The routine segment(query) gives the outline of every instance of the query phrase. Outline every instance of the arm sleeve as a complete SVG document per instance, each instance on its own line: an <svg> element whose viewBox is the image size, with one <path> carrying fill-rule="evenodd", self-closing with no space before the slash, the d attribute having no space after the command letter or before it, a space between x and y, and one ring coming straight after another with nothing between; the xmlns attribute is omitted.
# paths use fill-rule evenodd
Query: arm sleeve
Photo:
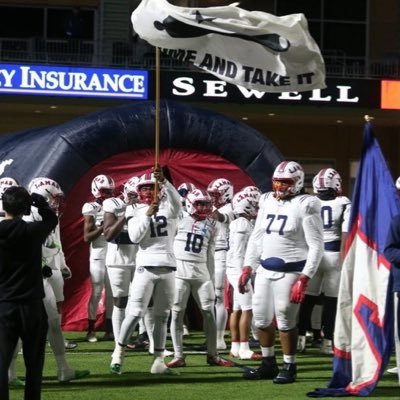
<svg viewBox="0 0 400 400"><path fill-rule="evenodd" d="M164 181L163 186L167 196L171 214L171 218L177 219L179 216L181 212L181 205L180 196L179 194L173 185L167 180Z"/></svg>
<svg viewBox="0 0 400 400"><path fill-rule="evenodd" d="M145 214L138 216L134 214L128 221L128 231L129 237L133 244L138 244L142 240L150 226L151 217L145 215Z"/></svg>
<svg viewBox="0 0 400 400"><path fill-rule="evenodd" d="M323 232L323 225L320 213L320 203L316 199L312 199L306 207L305 215L302 223L304 234L308 247L308 252L305 266L304 267L302 273L310 278L312 278L316 272L322 258L324 249Z"/></svg>
<svg viewBox="0 0 400 400"><path fill-rule="evenodd" d="M209 242L207 252L207 268L209 272L211 280L213 284L215 288L215 263L214 259L215 251L215 236L213 236L213 237Z"/></svg>
<svg viewBox="0 0 400 400"><path fill-rule="evenodd" d="M41 221L31 222L33 223L28 224L28 228L35 232L35 233L40 239L43 244L47 237L53 230L54 230L58 223L58 217L50 208L46 207L47 208L42 208L38 210L38 214L39 213L42 219Z"/></svg>
<svg viewBox="0 0 400 400"><path fill-rule="evenodd" d="M351 211L351 204L350 200L346 198L347 201L343 204L343 211L342 232L349 232L349 223Z"/></svg>
<svg viewBox="0 0 400 400"><path fill-rule="evenodd" d="M393 264L398 268L400 267L400 216L393 219L390 225L384 251L384 255L387 259L389 261Z"/></svg>
<svg viewBox="0 0 400 400"><path fill-rule="evenodd" d="M263 205L264 201L264 197L262 196L259 203L260 207L258 214L256 219L255 226L249 238L248 243L245 254L244 261L244 266L249 266L255 271L258 266L262 251L262 246L263 236L265 232L265 228L264 224L266 211Z"/></svg>

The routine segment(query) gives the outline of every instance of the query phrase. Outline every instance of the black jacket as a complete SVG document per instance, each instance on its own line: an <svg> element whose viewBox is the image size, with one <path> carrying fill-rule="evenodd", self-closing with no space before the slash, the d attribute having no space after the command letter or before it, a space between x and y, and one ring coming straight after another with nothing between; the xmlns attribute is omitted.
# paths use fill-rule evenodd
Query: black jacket
<svg viewBox="0 0 400 400"><path fill-rule="evenodd" d="M58 222L58 218L50 208L42 208L38 210L42 217L42 221L34 222L26 222L21 219L4 220L0 222L0 302L12 302L27 301L35 299L40 299L44 297L43 281L41 272L42 262L42 244L46 238L56 226Z"/></svg>

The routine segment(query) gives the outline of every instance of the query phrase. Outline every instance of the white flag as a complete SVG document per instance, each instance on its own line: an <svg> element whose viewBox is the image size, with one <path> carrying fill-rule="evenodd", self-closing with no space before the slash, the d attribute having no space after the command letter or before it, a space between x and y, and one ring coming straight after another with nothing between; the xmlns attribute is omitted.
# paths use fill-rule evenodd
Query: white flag
<svg viewBox="0 0 400 400"><path fill-rule="evenodd" d="M135 32L142 38L154 46L161 48L162 52L178 60L192 64L230 83L248 88L266 92L298 92L325 88L325 66L319 48L309 33L307 22L303 14L295 14L279 17L260 11L246 11L233 4L228 6L201 8L187 8L175 6L164 0L143 0L132 14L132 22Z"/></svg>

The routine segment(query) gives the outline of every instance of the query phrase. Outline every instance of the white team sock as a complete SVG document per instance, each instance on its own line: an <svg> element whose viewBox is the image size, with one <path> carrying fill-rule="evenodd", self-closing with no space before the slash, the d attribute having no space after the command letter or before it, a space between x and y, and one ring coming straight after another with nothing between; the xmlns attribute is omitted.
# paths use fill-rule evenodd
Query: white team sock
<svg viewBox="0 0 400 400"><path fill-rule="evenodd" d="M125 308L121 308L114 306L113 309L112 318L112 322L113 330L115 341L117 341L119 337L122 323L125 317Z"/></svg>
<svg viewBox="0 0 400 400"><path fill-rule="evenodd" d="M170 327L171 337L173 345L174 351L174 358L183 358L183 328L184 310L178 311L173 310L172 313L171 323Z"/></svg>

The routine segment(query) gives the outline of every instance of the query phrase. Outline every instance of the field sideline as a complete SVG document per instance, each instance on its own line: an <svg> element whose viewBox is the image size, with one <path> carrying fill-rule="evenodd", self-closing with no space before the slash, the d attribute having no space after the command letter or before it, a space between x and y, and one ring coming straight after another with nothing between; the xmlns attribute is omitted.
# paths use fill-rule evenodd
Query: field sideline
<svg viewBox="0 0 400 400"><path fill-rule="evenodd" d="M277 385L269 381L247 381L241 378L243 367L228 368L207 366L205 353L194 352L192 347L204 343L204 335L200 332L191 332L190 338L184 339L188 350L186 358L187 367L178 369L180 376L159 376L149 374L152 357L145 352L129 352L126 358L122 376L109 373L109 365L113 342L86 343L83 332L66 332L66 338L78 341L79 346L75 349L67 351L67 358L71 367L77 369L88 369L92 372L88 378L60 385L56 378L56 371L54 358L49 347L46 348L46 358L42 396L42 400L157 400L204 400L208 399L227 400L240 399L263 400L267 398L276 399L308 399L306 393L318 387L326 387L332 372L332 357L320 355L317 349L308 346L306 352L298 356L298 376L296 384L284 385ZM385 373L371 398L393 400L400 398L400 389L396 376ZM10 391L10 400L19 400L23 398L23 389L13 387ZM24 375L23 356L18 356L17 369L20 377ZM251 361L242 362L235 360L250 367L255 367L259 363ZM167 347L172 350L171 343L168 339ZM281 363L281 355L278 351L278 362ZM226 351L220 354L228 357ZM389 365L394 366L394 358Z"/></svg>

